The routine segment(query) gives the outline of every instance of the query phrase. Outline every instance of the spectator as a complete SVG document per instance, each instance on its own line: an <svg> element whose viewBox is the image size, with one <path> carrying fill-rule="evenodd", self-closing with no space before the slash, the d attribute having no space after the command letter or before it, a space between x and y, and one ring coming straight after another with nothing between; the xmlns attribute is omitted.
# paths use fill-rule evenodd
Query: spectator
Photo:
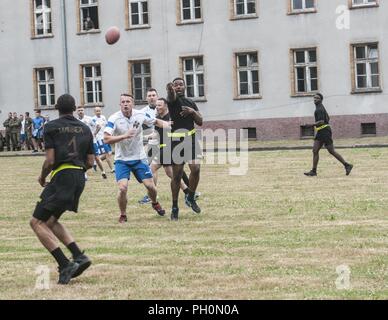
<svg viewBox="0 0 388 320"><path fill-rule="evenodd" d="M21 114L19 117L20 122L21 120L20 135L20 141L19 139L20 144L20 148L21 150L25 150L26 148L26 139L25 124L25 120L23 115Z"/></svg>
<svg viewBox="0 0 388 320"><path fill-rule="evenodd" d="M33 153L37 153L39 148L43 151L42 143L43 141L43 133L44 119L41 115L41 111L37 110L35 115L37 116L33 119L33 128L32 135L34 147L34 149Z"/></svg>
<svg viewBox="0 0 388 320"><path fill-rule="evenodd" d="M32 129L33 121L31 117L29 112L26 112L25 115L25 126L26 142L26 146L28 150L33 150L34 148L32 141Z"/></svg>
<svg viewBox="0 0 388 320"><path fill-rule="evenodd" d="M3 125L5 129L5 144L7 147L7 151L10 151L11 149L11 142L10 144L11 137L11 133L9 124L12 119L12 113L10 112L8 116L8 118L3 124Z"/></svg>
<svg viewBox="0 0 388 320"><path fill-rule="evenodd" d="M14 111L13 116L9 123L11 137L12 145L12 151L20 151L20 137L21 125L21 121L18 116L16 112L15 113Z"/></svg>
<svg viewBox="0 0 388 320"><path fill-rule="evenodd" d="M89 15L86 19L85 23L84 24L84 30L87 31L94 29L95 29L95 27L94 23L91 19Z"/></svg>

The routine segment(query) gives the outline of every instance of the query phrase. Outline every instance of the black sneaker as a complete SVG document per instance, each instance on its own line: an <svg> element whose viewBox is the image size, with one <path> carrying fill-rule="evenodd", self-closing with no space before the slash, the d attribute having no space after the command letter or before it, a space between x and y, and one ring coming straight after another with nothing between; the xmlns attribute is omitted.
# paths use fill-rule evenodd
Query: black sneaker
<svg viewBox="0 0 388 320"><path fill-rule="evenodd" d="M311 170L311 171L303 174L306 176L317 176L317 173L315 171Z"/></svg>
<svg viewBox="0 0 388 320"><path fill-rule="evenodd" d="M67 266L63 268L59 268L59 279L58 284L66 285L69 283L73 276L77 271L79 267L78 263L73 262L69 262Z"/></svg>
<svg viewBox="0 0 388 320"><path fill-rule="evenodd" d="M174 221L178 221L179 211L179 209L177 208L172 208L171 216L171 220Z"/></svg>
<svg viewBox="0 0 388 320"><path fill-rule="evenodd" d="M186 195L185 198L185 202L187 206L191 208L194 212L198 214L201 213L201 209L200 208L196 202L195 200L191 200L189 199L189 195Z"/></svg>
<svg viewBox="0 0 388 320"><path fill-rule="evenodd" d="M346 175L349 176L353 168L353 165L351 164L347 164L346 166L345 164Z"/></svg>
<svg viewBox="0 0 388 320"><path fill-rule="evenodd" d="M90 259L83 253L81 255L74 259L74 262L78 264L79 266L77 270L73 275L72 278L75 278L81 275L84 271L90 267L92 263Z"/></svg>
<svg viewBox="0 0 388 320"><path fill-rule="evenodd" d="M102 173L102 177L103 179L107 179L107 177L106 173Z"/></svg>

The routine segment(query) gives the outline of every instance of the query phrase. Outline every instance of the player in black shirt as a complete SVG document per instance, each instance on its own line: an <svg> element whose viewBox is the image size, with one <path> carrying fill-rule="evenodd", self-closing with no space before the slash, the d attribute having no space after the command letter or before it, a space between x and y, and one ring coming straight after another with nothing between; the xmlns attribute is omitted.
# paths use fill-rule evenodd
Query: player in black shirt
<svg viewBox="0 0 388 320"><path fill-rule="evenodd" d="M72 278L77 277L91 265L89 258L83 254L66 228L57 221L66 210L77 212L80 197L84 189L85 183L85 171L93 166L94 162L93 136L89 128L80 121L73 117L73 113L76 109L74 97L67 95L63 95L58 100L56 107L58 109L60 118L45 124L44 138L46 153L46 159L43 165L41 174L38 179L40 184L44 189L41 195L41 200L37 205L30 223L33 230L45 248L51 253L58 263L59 267L59 284L68 284ZM73 261L68 260L58 245L57 238L69 249L73 256ZM46 178L51 173L51 181L46 184Z"/></svg>
<svg viewBox="0 0 388 320"><path fill-rule="evenodd" d="M322 103L323 99L323 94L317 93L314 97L314 102L316 109L314 114L315 118L315 123L310 125L315 127L315 139L313 149L313 167L311 171L303 174L307 176L317 176L317 170L319 159L319 152L321 148L325 145L328 152L344 165L345 169L346 175L349 175L352 170L353 165L348 163L344 160L342 156L335 151L333 142L332 137L332 132L329 124L330 118L327 112Z"/></svg>
<svg viewBox="0 0 388 320"><path fill-rule="evenodd" d="M178 205L178 201L181 181L185 162L187 162L191 171L189 179L189 192L185 197L186 204L196 213L202 212L195 200L195 194L200 178L200 167L199 160L201 153L199 143L196 137L195 124L202 127L203 119L196 106L195 102L185 96L186 87L185 82L182 78L177 78L172 83L167 84L168 106L170 117L173 123L171 133L173 174L173 178L171 182L172 196L173 201L171 219L178 220L179 210Z"/></svg>

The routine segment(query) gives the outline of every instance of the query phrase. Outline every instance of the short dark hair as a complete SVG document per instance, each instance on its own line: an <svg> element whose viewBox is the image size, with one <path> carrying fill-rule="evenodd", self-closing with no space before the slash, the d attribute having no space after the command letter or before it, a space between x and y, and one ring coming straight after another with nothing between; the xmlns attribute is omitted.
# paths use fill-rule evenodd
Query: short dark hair
<svg viewBox="0 0 388 320"><path fill-rule="evenodd" d="M59 112L61 114L69 114L73 113L76 109L76 104L75 100L72 96L68 94L63 94L65 95L60 96L57 101L56 108Z"/></svg>
<svg viewBox="0 0 388 320"><path fill-rule="evenodd" d="M147 90L147 94L149 92L156 92L158 95L158 91L154 88L150 88Z"/></svg>
<svg viewBox="0 0 388 320"><path fill-rule="evenodd" d="M158 101L162 101L166 104L168 104L168 101L164 98L159 98Z"/></svg>
<svg viewBox="0 0 388 320"><path fill-rule="evenodd" d="M179 77L178 77L174 79L173 82L173 83L179 80L183 81L185 84L185 80L183 78Z"/></svg>
<svg viewBox="0 0 388 320"><path fill-rule="evenodd" d="M316 96L317 94L320 98L322 102L324 99L322 94L320 93L316 93Z"/></svg>
<svg viewBox="0 0 388 320"><path fill-rule="evenodd" d="M134 99L133 95L127 93L123 93L119 96L121 97L122 96L129 97L133 99Z"/></svg>
<svg viewBox="0 0 388 320"><path fill-rule="evenodd" d="M25 112L25 115L28 116L31 114L29 112Z"/></svg>

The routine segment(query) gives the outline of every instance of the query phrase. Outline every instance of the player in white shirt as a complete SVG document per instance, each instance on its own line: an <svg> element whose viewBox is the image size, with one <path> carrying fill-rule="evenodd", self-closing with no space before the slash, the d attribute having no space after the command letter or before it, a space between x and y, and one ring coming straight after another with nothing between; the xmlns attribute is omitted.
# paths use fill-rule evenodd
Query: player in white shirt
<svg viewBox="0 0 388 320"><path fill-rule="evenodd" d="M145 186L151 199L153 208L160 216L164 216L165 212L157 200L157 191L154 183L152 174L143 145L143 124L149 126L156 125L160 127L169 127L169 123L155 118L147 113L134 109L134 97L128 94L122 94L120 97L120 104L121 110L110 117L107 125L104 131L104 142L110 144L115 144L115 173L119 188L118 197L118 202L120 210L120 215L119 222L123 223L127 221L127 196L128 184L131 172L133 173L137 180Z"/></svg>
<svg viewBox="0 0 388 320"><path fill-rule="evenodd" d="M104 138L104 131L107 124L106 116L102 115L102 111L101 107L96 107L94 111L95 115L92 119L95 125L96 129L95 128L96 136L95 134L96 140L94 147L95 145L95 150L97 151L98 155L102 161L106 160L107 163L110 168L112 173L114 173L114 170L111 157L112 151L111 146L107 144L105 144L103 140Z"/></svg>
<svg viewBox="0 0 388 320"><path fill-rule="evenodd" d="M92 117L85 115L85 111L83 107L78 107L77 110L78 119L89 127L93 135L93 141L94 145L96 145L96 125ZM96 162L101 172L103 179L107 179L107 175L106 174L101 160L95 146L95 153Z"/></svg>

